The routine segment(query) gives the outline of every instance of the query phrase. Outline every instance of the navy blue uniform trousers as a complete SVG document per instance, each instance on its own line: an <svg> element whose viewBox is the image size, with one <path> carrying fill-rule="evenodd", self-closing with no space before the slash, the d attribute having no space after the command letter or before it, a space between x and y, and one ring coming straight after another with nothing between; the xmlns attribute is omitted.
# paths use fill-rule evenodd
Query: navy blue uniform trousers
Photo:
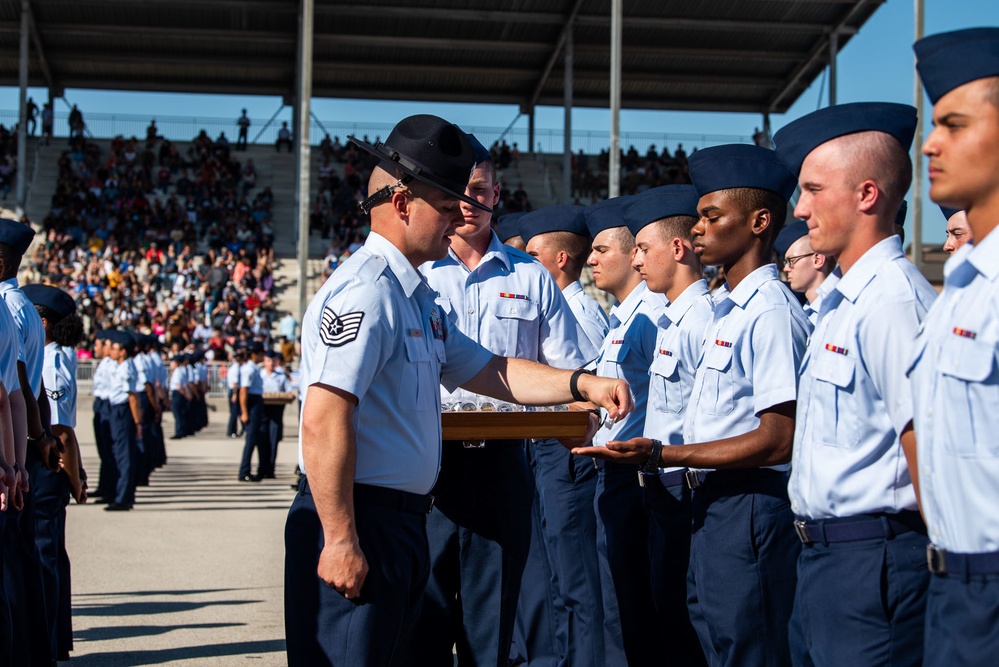
<svg viewBox="0 0 999 667"><path fill-rule="evenodd" d="M227 395L229 403L229 418L227 426L227 436L231 437L239 434L241 427L240 417L241 411L238 395L238 388L235 390L229 389Z"/></svg>
<svg viewBox="0 0 999 667"><path fill-rule="evenodd" d="M261 395L249 394L247 398L247 406L249 414L249 421L245 425L245 438L244 447L238 475L242 478L251 474L251 464L253 451L257 450L258 460L258 475L263 476L274 471L270 467L271 462L263 400Z"/></svg>
<svg viewBox="0 0 999 667"><path fill-rule="evenodd" d="M970 574L957 571L944 575L931 575L926 607L925 644L924 667L976 667L995 664L999 653L999 574Z"/></svg>
<svg viewBox="0 0 999 667"><path fill-rule="evenodd" d="M97 497L113 497L115 490L115 480L117 475L112 448L112 441L110 427L110 404L108 400L103 398L94 398L94 429L95 439L100 461L98 485L93 495Z"/></svg>
<svg viewBox="0 0 999 667"><path fill-rule="evenodd" d="M117 473L114 489L114 503L121 506L130 507L134 504L137 469L139 461L139 452L137 444L137 429L128 402L117 405L110 405L110 418L113 456Z"/></svg>
<svg viewBox="0 0 999 667"><path fill-rule="evenodd" d="M265 405L264 410L266 421L266 427L269 449L269 470L272 474L276 468L276 460L278 445L283 437L283 422L285 405L282 404L278 405Z"/></svg>
<svg viewBox="0 0 999 667"><path fill-rule="evenodd" d="M69 561L65 542L66 511L70 498L70 489L67 476L64 472L55 473L41 466L30 480L35 503L35 540L40 566L51 651L52 656L67 656L72 647L71 597Z"/></svg>
<svg viewBox="0 0 999 667"><path fill-rule="evenodd" d="M888 667L917 667L922 664L926 593L929 581L926 559L927 536L913 530L890 538L880 538L828 544L814 543L803 546L797 568L798 579L790 630L790 641L793 664L804 667L856 667L860 665L882 665Z"/></svg>
<svg viewBox="0 0 999 667"><path fill-rule="evenodd" d="M672 478L665 486L658 475L645 476L646 483L643 489L643 503L649 519L648 554L650 566L650 582L659 628L669 628L666 638L669 648L669 665L677 667L703 667L707 664L697 635L691 623L687 602L687 574L689 566L691 526L691 492L686 483Z"/></svg>
<svg viewBox="0 0 999 667"><path fill-rule="evenodd" d="M193 434L190 424L190 401L187 400L180 391L171 391L171 410L173 414L175 422L174 433L174 438L181 438Z"/></svg>
<svg viewBox="0 0 999 667"><path fill-rule="evenodd" d="M444 441L439 477L431 493L435 498L434 510L427 519L427 534L430 552L431 572L413 640L410 665L453 665L452 647L457 645L458 665L505 666L509 658L521 580L530 544L532 483L521 440L507 441L491 441L484 448L466 449L458 441Z"/></svg>
<svg viewBox="0 0 999 667"><path fill-rule="evenodd" d="M290 509L285 528L285 615L288 667L351 667L356 666L375 667L405 664L409 639L419 610L422 593L428 576L429 564L424 514L367 503L355 496L354 514L359 543L369 567L359 598L347 600L318 576L317 567L324 544L322 527L307 483L303 481Z"/></svg>
<svg viewBox="0 0 999 667"><path fill-rule="evenodd" d="M693 516L690 566L688 572L688 605L693 623L709 665L713 667L782 667L790 664L788 625L793 605L796 577L796 565L801 545L793 529L793 517L787 495L787 475L770 470L754 469L712 472L692 495Z"/></svg>

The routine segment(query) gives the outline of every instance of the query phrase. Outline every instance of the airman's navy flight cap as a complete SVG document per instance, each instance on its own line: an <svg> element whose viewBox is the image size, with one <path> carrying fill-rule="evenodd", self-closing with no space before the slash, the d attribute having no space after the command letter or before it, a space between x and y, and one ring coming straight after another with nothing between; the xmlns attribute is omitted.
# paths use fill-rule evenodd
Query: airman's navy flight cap
<svg viewBox="0 0 999 667"><path fill-rule="evenodd" d="M520 235L519 220L526 214L522 212L515 212L501 216L498 220L495 230L500 241L504 243L509 239Z"/></svg>
<svg viewBox="0 0 999 667"><path fill-rule="evenodd" d="M35 234L34 229L29 225L24 224L16 220L5 218L0 218L0 242L11 247L17 255L23 255L27 250Z"/></svg>
<svg viewBox="0 0 999 667"><path fill-rule="evenodd" d="M688 158L690 177L699 196L726 189L747 188L769 190L781 196L786 200L792 196L798 181L780 161L773 150L747 144L728 144L699 150Z"/></svg>
<svg viewBox="0 0 999 667"><path fill-rule="evenodd" d="M941 205L939 208L945 219L949 221L952 216L964 209L957 209L946 207Z"/></svg>
<svg viewBox="0 0 999 667"><path fill-rule="evenodd" d="M916 57L916 67L928 96L933 104L952 90L975 80L999 75L999 28L988 27L960 30L927 36L913 45Z"/></svg>
<svg viewBox="0 0 999 667"><path fill-rule="evenodd" d="M635 198L632 196L621 196L601 201L585 208L583 214L586 227L590 236L595 238L598 233L607 229L626 226L624 219L624 208Z"/></svg>
<svg viewBox="0 0 999 667"><path fill-rule="evenodd" d="M909 105L893 103L870 103L864 102L827 107L808 114L788 124L774 135L777 156L793 174L798 175L805 159L814 149L829 141L845 135L869 131L885 132L895 138L906 151L910 150L917 123L916 109Z"/></svg>
<svg viewBox="0 0 999 667"><path fill-rule="evenodd" d="M683 184L671 184L650 189L636 196L624 209L624 222L635 237L641 229L651 223L665 218L682 215L686 216L699 217L697 210L698 196L694 186Z"/></svg>
<svg viewBox="0 0 999 667"><path fill-rule="evenodd" d="M553 205L526 213L518 222L520 235L526 243L535 236L540 234L560 231L569 232L583 236L588 236L588 232L584 218L584 207L573 205Z"/></svg>
<svg viewBox="0 0 999 667"><path fill-rule="evenodd" d="M478 141L476 137L471 133L466 133L473 150L475 165L478 165L492 157L488 149L486 149L482 143Z"/></svg>
<svg viewBox="0 0 999 667"><path fill-rule="evenodd" d="M804 221L798 220L781 229L774 243L774 249L778 259L778 266L783 260L792 244L799 239L808 235L808 226Z"/></svg>
<svg viewBox="0 0 999 667"><path fill-rule="evenodd" d="M22 287L21 289L25 296L33 305L47 307L62 318L74 313L76 309L76 304L72 297L64 291L56 287L43 284L30 284Z"/></svg>

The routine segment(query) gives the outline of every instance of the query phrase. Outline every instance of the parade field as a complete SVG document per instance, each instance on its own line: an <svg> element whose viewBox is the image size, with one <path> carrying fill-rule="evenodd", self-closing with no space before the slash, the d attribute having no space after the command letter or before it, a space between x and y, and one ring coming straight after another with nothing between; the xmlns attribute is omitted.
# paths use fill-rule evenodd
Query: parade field
<svg viewBox="0 0 999 667"><path fill-rule="evenodd" d="M127 667L143 665L260 665L264 667L286 665L283 617L283 526L293 493L296 442L292 436L284 441L278 453L277 479L252 484L237 482L237 470L243 439L227 439L221 411L210 413L210 425L195 437L167 442L169 464L154 473L149 487L141 487L132 512L106 513L101 505L71 505L68 511L67 539L73 574L73 618L75 647L70 664L80 667ZM90 398L81 396L77 431L92 486L96 483L98 461L91 424ZM286 434L297 434L296 410L286 410ZM172 433L171 417L165 414L164 427Z"/></svg>

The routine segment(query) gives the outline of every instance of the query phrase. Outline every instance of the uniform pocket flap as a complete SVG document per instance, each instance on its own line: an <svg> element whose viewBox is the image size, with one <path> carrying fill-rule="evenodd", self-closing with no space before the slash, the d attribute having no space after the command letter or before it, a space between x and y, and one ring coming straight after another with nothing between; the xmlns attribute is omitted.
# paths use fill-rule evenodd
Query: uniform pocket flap
<svg viewBox="0 0 999 667"><path fill-rule="evenodd" d="M426 362L430 359L428 350L422 336L406 336L405 341L406 355L408 361L415 362Z"/></svg>
<svg viewBox="0 0 999 667"><path fill-rule="evenodd" d="M678 360L675 356L658 354L653 361L650 369L651 373L655 374L667 379L673 378L676 372L678 364Z"/></svg>
<svg viewBox="0 0 999 667"><path fill-rule="evenodd" d="M821 351L817 356L813 373L815 378L845 389L851 385L855 372L855 359L845 354L840 354L835 352Z"/></svg>
<svg viewBox="0 0 999 667"><path fill-rule="evenodd" d="M490 310L497 318L525 320L533 320L537 318L538 310L534 304L526 300L522 300L501 298L493 301L490 305Z"/></svg>
<svg viewBox="0 0 999 667"><path fill-rule="evenodd" d="M620 363L626 358L630 349L630 343L621 343L619 344L611 344L608 348L605 355L604 360L609 362Z"/></svg>
<svg viewBox="0 0 999 667"><path fill-rule="evenodd" d="M940 367L941 372L946 375L970 382L982 382L991 375L995 363L996 349L995 345L991 343L974 339L955 336L943 348L941 352L942 357Z"/></svg>
<svg viewBox="0 0 999 667"><path fill-rule="evenodd" d="M733 354L732 347L728 345L722 345L718 343L708 343L708 348L704 354L704 365L708 368L723 371L727 370L731 363Z"/></svg>

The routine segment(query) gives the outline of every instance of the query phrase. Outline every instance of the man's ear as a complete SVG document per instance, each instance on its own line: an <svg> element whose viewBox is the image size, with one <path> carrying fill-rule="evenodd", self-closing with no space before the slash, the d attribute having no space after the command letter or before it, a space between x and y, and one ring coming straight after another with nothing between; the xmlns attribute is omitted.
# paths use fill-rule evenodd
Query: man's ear
<svg viewBox="0 0 999 667"><path fill-rule="evenodd" d="M556 256L556 264L560 269L564 269L569 261L569 254L565 251L559 251Z"/></svg>
<svg viewBox="0 0 999 667"><path fill-rule="evenodd" d="M393 193L391 201L393 207L397 215L408 223L410 212L410 197L406 196L406 194L397 191Z"/></svg>
<svg viewBox="0 0 999 667"><path fill-rule="evenodd" d="M772 213L767 209L757 209L751 213L752 219L752 230L754 235L758 237L764 236L771 227L772 219Z"/></svg>

